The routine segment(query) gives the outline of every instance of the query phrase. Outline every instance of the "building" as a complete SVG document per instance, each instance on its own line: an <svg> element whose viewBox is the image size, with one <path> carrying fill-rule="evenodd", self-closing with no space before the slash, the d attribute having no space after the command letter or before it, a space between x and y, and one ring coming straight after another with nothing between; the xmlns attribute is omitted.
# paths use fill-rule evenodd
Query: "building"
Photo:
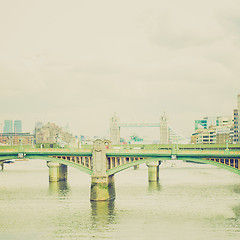
<svg viewBox="0 0 240 240"><path fill-rule="evenodd" d="M237 120L238 118L238 142L240 142L240 132L239 134L240 128L240 94L238 94L237 98L237 102L238 116Z"/></svg>
<svg viewBox="0 0 240 240"><path fill-rule="evenodd" d="M13 133L13 120L5 120L4 122L3 133Z"/></svg>
<svg viewBox="0 0 240 240"><path fill-rule="evenodd" d="M216 117L204 117L203 119L199 120L195 120L195 132L192 134L191 139L191 143L200 144L213 144L217 143L218 144L233 143L234 141L234 121L236 125L236 119L234 120L234 118L230 116L218 116ZM236 114L236 112L233 113Z"/></svg>
<svg viewBox="0 0 240 240"><path fill-rule="evenodd" d="M238 130L239 132L238 127L238 109L234 109L234 116L233 131L234 131L233 136L233 143L238 143L239 139L239 135Z"/></svg>
<svg viewBox="0 0 240 240"><path fill-rule="evenodd" d="M205 129L206 128L198 129L196 130L192 136L191 141L191 143L200 144L212 144L216 143L216 129L213 127L209 127L211 128Z"/></svg>
<svg viewBox="0 0 240 240"><path fill-rule="evenodd" d="M69 146L73 144L75 144L76 140L73 136L73 135L68 132L66 132L61 128L54 123L50 123L50 122L44 125L40 128L40 124L35 127L36 143L37 144L53 144L58 144L62 146L65 145Z"/></svg>
<svg viewBox="0 0 240 240"><path fill-rule="evenodd" d="M15 120L14 123L14 132L17 133L22 133L22 121L20 120Z"/></svg>
<svg viewBox="0 0 240 240"><path fill-rule="evenodd" d="M229 128L230 127L217 127L216 130L216 143L219 144L232 143L233 141L233 136L232 131L233 133L233 127Z"/></svg>
<svg viewBox="0 0 240 240"><path fill-rule="evenodd" d="M195 130L203 128L203 129L207 129L211 126L232 126L233 122L233 120L232 116L219 116L215 117L204 117L204 118L199 120L195 120Z"/></svg>
<svg viewBox="0 0 240 240"><path fill-rule="evenodd" d="M34 135L29 133L2 133L1 136L0 141L1 145L33 145L34 143Z"/></svg>

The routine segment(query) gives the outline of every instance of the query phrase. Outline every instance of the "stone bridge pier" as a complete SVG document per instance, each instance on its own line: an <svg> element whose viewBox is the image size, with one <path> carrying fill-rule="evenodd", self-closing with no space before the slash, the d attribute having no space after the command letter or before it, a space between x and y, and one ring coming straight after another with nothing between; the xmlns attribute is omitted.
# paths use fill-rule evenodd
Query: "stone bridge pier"
<svg viewBox="0 0 240 240"><path fill-rule="evenodd" d="M93 201L104 201L111 200L115 199L115 188L114 175L110 175L110 176L107 175L106 158L106 145L109 142L98 139L94 141L92 156L93 164L93 172L91 176L91 187L90 200Z"/></svg>
<svg viewBox="0 0 240 240"><path fill-rule="evenodd" d="M148 181L151 182L158 182L159 180L159 166L161 163L161 161L156 161L158 162L151 162L147 164L148 170Z"/></svg>
<svg viewBox="0 0 240 240"><path fill-rule="evenodd" d="M49 182L53 182L66 181L67 179L67 165L59 164L61 163L52 162L48 161L47 164L47 165L49 168Z"/></svg>
<svg viewBox="0 0 240 240"><path fill-rule="evenodd" d="M1 171L5 170L4 169L4 162L0 162Z"/></svg>

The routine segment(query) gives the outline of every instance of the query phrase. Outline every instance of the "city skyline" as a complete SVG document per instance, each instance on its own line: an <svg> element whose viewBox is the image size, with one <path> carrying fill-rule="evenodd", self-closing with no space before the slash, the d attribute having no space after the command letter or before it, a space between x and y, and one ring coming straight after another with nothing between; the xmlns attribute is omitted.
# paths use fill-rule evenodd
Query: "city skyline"
<svg viewBox="0 0 240 240"><path fill-rule="evenodd" d="M22 119L25 132L32 132L36 121L54 122L60 126L64 126L69 123L70 131L75 134L90 135L103 135L109 128L109 121L115 111L121 119L121 122L157 122L164 111L169 117L171 125L180 133L187 137L193 132L195 120L206 116L233 115L233 109L237 108L237 96L240 92L240 78L239 67L240 61L239 32L238 28L240 12L240 3L236 1L180 1L123 1L119 2L105 1L81 2L73 0L67 2L53 1L13 1L2 4L0 11L2 35L0 42L0 73L2 93L0 97L1 110L0 123L7 119Z"/></svg>
<svg viewBox="0 0 240 240"><path fill-rule="evenodd" d="M150 139L155 140L153 141L159 140L159 129L155 130L153 130L157 128L147 128L149 127L141 128L135 126L126 128L121 128L121 137L130 137L130 135L134 135L142 137L145 137L150 140ZM155 124L160 122L159 120L157 121L152 121L148 122L144 121L132 122L121 122L120 120L120 124ZM48 123L52 123L56 124L55 122L45 121L41 122L37 121L36 120L34 125L33 130L27 131L19 131L19 130L16 132L25 132L34 133L34 130L38 123L39 124L44 125ZM195 119L193 124L192 131L189 136L185 136L180 133L179 133L178 129L174 129L177 133L185 137L190 139L191 136L196 128L196 121L201 121L197 119ZM69 125L69 123L68 123L63 126L60 125L58 126L70 132L74 135L77 135L77 133L71 131L71 129ZM2 127L4 133L4 122L7 122L12 121L12 125L19 121L20 121L22 125L22 120L4 120L2 124L1 120L0 123ZM105 133L98 137L110 137L110 123L107 129L105 129ZM216 120L216 119L221 116L216 116L210 115L210 119L211 118ZM229 116L225 115L222 115L222 117L231 117L233 121L234 117L233 114ZM85 136L96 137L98 135L94 134L91 136L89 134L85 134ZM203 116L202 119L207 119L209 116ZM13 129L12 127L12 132L14 132ZM117 117L119 117L118 114Z"/></svg>

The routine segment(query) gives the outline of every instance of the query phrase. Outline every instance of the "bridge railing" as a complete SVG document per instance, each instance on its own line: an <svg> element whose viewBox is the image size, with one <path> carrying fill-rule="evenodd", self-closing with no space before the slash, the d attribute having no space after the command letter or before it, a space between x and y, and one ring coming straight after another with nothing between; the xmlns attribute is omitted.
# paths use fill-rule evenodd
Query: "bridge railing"
<svg viewBox="0 0 240 240"><path fill-rule="evenodd" d="M39 148L15 148L11 149L0 149L0 152L91 152L91 149L69 149L53 148L41 148L43 149Z"/></svg>
<svg viewBox="0 0 240 240"><path fill-rule="evenodd" d="M169 154L171 153L171 149L169 150L150 150L138 149L140 150L136 149L111 149L107 150L107 152L112 153L117 153L115 154L120 153L162 153Z"/></svg>
<svg viewBox="0 0 240 240"><path fill-rule="evenodd" d="M91 152L91 149L69 149L53 148L48 148L36 149L38 148L32 149L32 148L30 149L24 149L24 152Z"/></svg>
<svg viewBox="0 0 240 240"><path fill-rule="evenodd" d="M227 149L223 150L210 150L206 149L198 150L200 149L184 150L180 149L180 151L178 148L177 153L182 154L180 153L185 154L201 154L205 153L214 154L235 154L233 155L238 154L240 154L240 151L238 150L231 150Z"/></svg>
<svg viewBox="0 0 240 240"><path fill-rule="evenodd" d="M0 149L0 152L18 152L20 150L16 149Z"/></svg>
<svg viewBox="0 0 240 240"><path fill-rule="evenodd" d="M167 154L194 154L192 155L199 154L221 154L223 155L228 154L239 155L240 158L240 150L233 150L227 149L223 150L213 149L178 149L172 148L174 149L160 149L156 150L136 149L107 149L107 153L112 153L116 154L121 153L129 153L133 154L136 153L136 154L140 153ZM93 150L89 149L74 149L54 148L12 148L7 149L0 149L0 153L3 152L14 152L12 153L19 152L90 152Z"/></svg>

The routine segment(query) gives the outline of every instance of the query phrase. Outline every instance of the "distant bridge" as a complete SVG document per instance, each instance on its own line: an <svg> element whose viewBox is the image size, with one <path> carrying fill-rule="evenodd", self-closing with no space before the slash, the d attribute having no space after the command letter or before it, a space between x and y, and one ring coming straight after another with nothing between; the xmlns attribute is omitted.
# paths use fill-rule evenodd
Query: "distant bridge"
<svg viewBox="0 0 240 240"><path fill-rule="evenodd" d="M93 145L93 149L85 150L78 150L72 151L61 149L42 149L0 150L0 162L3 166L4 161L12 159L22 158L31 159L41 159L48 162L49 172L49 181L57 181L66 180L67 166L70 166L78 169L90 175L92 179L91 188L91 200L107 200L115 197L114 182L114 174L131 167L145 163L148 167L148 177L149 181L158 181L159 175L159 167L161 161L170 160L180 160L210 164L230 171L239 175L240 175L240 149L226 149L222 150L216 149L183 149L178 149L173 145L171 149L148 150L140 149L135 150L113 149L107 149L110 141L96 140Z"/></svg>
<svg viewBox="0 0 240 240"><path fill-rule="evenodd" d="M116 114L111 118L110 125L110 137L111 141L115 144L119 144L120 142L120 129L123 128L139 127L143 128L150 127L159 128L160 130L160 143L167 144L169 143L174 144L185 144L190 143L190 139L187 138L173 129L168 123L168 119L164 112L163 117L162 115L159 122L157 123L120 123L120 119L116 115Z"/></svg>

